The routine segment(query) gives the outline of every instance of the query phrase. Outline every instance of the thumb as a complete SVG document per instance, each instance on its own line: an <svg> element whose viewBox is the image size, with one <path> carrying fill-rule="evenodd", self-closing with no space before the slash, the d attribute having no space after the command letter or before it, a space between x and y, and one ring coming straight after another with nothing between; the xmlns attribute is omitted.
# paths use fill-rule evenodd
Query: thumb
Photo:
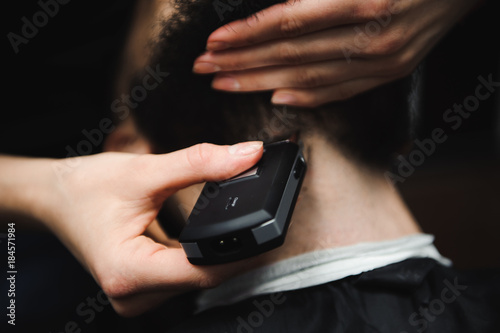
<svg viewBox="0 0 500 333"><path fill-rule="evenodd" d="M158 189L171 189L175 190L189 186L193 184L209 181L218 181L230 178L248 169L257 163L263 155L263 143L260 141L251 141L228 146L222 146L205 143L200 144L181 150L167 154L159 155L149 155L150 160L147 166L148 179L152 182L150 185Z"/></svg>

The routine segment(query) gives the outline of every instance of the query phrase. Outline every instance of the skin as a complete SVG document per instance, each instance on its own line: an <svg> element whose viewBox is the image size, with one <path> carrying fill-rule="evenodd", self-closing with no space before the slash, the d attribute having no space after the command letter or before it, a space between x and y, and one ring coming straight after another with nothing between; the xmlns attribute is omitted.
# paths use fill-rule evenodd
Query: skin
<svg viewBox="0 0 500 333"><path fill-rule="evenodd" d="M373 171L362 167L347 158L333 145L322 137L313 135L304 135L302 139L306 148L306 156L309 166L303 188L291 222L291 227L284 245L279 248L248 260L223 266L236 269L220 270L209 277L218 284L234 275L304 253L317 250L351 245L356 243L394 239L411 234L420 233L420 229L392 184L386 181L381 171ZM135 153L154 152L154 148L137 130L132 118L130 118L107 139L106 148L111 151L124 151ZM161 0L154 3L154 10L146 10L137 13L136 24L132 32L140 30L149 37L137 40L157 40L159 31L153 21L167 19L172 12L170 1ZM189 209L193 207L203 185L197 184L175 192L173 196L179 206ZM133 50L141 49L132 40L128 47ZM161 231L157 229L153 234L156 239L162 239ZM169 296L156 293L160 300ZM118 145L117 142L131 143ZM146 48L147 54L152 53Z"/></svg>
<svg viewBox="0 0 500 333"><path fill-rule="evenodd" d="M252 264L260 266L270 264L300 254L317 250L351 245L361 242L379 241L393 239L412 234L422 232L392 184L385 179L382 171L374 171L363 167L344 156L337 147L321 136L313 135L306 135L301 137L305 147L305 157L308 162L308 169L291 222L292 226L283 246L258 257ZM203 184L197 184L179 191L174 196L178 203L185 207L193 208ZM152 146L144 139L144 147L134 147L142 150Z"/></svg>
<svg viewBox="0 0 500 333"><path fill-rule="evenodd" d="M18 157L0 156L0 213L12 213L23 214L37 221L53 232L92 275L108 296L116 311L125 316L137 315L155 306L168 297L192 289L212 287L241 269L241 264L209 267L198 267L190 265L178 243L170 240L154 226L155 218L164 200L180 189L203 181L227 179L249 168L259 160L262 154L262 142L251 142L233 146L219 146L202 144L172 153L160 155L125 153L106 153L63 160L22 158Z"/></svg>
<svg viewBox="0 0 500 333"><path fill-rule="evenodd" d="M108 138L105 145L106 153L64 160L36 159L0 156L0 212L22 213L38 221L58 236L101 286L117 312L125 316L133 316L145 312L173 295L194 289L214 287L235 275L260 266L267 265L306 252L355 244L360 242L388 240L420 232L419 228L395 189L385 179L382 172L366 169L347 158L331 143L319 136L305 134L302 138L309 166L287 239L282 247L251 259L225 265L202 267L190 265L178 243L165 236L155 223L155 218L165 198L172 196L181 204L192 207L197 196L191 186L208 181L216 181L232 177L254 165L262 155L262 142L250 142L231 147L203 144L168 154L155 155L150 143L138 132L132 118L128 118ZM134 29L139 29L144 22L150 22L145 15L158 15L158 11L144 10L139 13ZM137 61L136 69L143 65L148 56L138 54L124 62ZM147 26L141 31L155 37L155 27ZM130 49L137 49L131 40ZM169 10L160 12L168 16Z"/></svg>
<svg viewBox="0 0 500 333"><path fill-rule="evenodd" d="M299 254L322 249L352 245L361 242L388 240L420 232L420 229L393 186L385 178L382 172L376 172L362 167L345 157L336 147L320 136L303 136L302 138L306 151L305 155L308 162L308 169L298 203L295 208L289 235L284 246L260 257L258 261L260 265L267 265ZM194 205L198 196L196 191L188 189L177 195L178 200L187 206Z"/></svg>
<svg viewBox="0 0 500 333"><path fill-rule="evenodd" d="M217 285L238 274L307 252L351 245L363 242L390 240L421 232L420 228L407 208L396 189L385 178L382 171L375 171L364 168L347 158L333 145L320 136L306 135L301 138L305 147L305 157L308 162L308 168L301 192L291 222L285 243L280 247L251 259L229 264L211 267L206 276L200 276L199 281L204 286L190 286L190 289ZM106 145L109 150L118 150L141 153L152 149L151 144L138 133L132 119L129 124L123 124L123 128L127 128L124 134L121 127L108 138ZM196 184L177 191L173 196L180 207L193 208L203 184ZM163 281L166 285L158 286L150 296L160 302L173 294L161 293L161 288L171 288L177 292L188 290L184 288L180 289L169 281ZM127 140L131 144L115 146L116 137L124 135L134 136L137 141ZM152 231L155 239L166 239L159 229ZM146 282L140 279L134 281L126 280L125 284L137 283L140 285ZM179 246L175 240L168 240L170 248ZM139 292L144 300L146 290L142 288ZM123 305L125 307L138 305L131 302ZM187 269L184 265L179 265L178 270ZM208 279L214 283L203 283L204 279ZM185 256L180 251L179 260ZM130 277L125 267L126 279ZM113 304L120 305L121 298ZM140 305L150 307L151 303Z"/></svg>
<svg viewBox="0 0 500 333"><path fill-rule="evenodd" d="M220 90L238 92L273 90L272 103L311 107L331 102L350 98L358 94L410 74L441 38L480 1L460 0L413 0L409 1L393 0L294 0L273 6L247 19L233 22L212 32L207 42L207 51L194 62L193 71L200 74L217 73L213 82L213 87Z"/></svg>

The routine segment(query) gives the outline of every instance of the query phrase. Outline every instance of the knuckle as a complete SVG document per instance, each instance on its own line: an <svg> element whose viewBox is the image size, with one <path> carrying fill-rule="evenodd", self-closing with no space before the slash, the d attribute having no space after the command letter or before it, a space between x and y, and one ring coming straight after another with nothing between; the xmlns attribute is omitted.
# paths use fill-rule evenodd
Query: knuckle
<svg viewBox="0 0 500 333"><path fill-rule="evenodd" d="M193 170L201 172L206 165L210 162L213 150L213 145L206 143L202 143L191 147L191 148L186 151L187 155L186 156L189 167Z"/></svg>
<svg viewBox="0 0 500 333"><path fill-rule="evenodd" d="M122 317L128 318L136 316L138 314L137 311L132 308L128 302L110 298L110 301L112 306L116 313Z"/></svg>
<svg viewBox="0 0 500 333"><path fill-rule="evenodd" d="M392 14L400 14L404 12L407 12L411 7L411 1L393 0L387 0L385 1L386 9Z"/></svg>
<svg viewBox="0 0 500 333"><path fill-rule="evenodd" d="M131 166L136 173L138 174L142 174L147 171L151 164L151 156L147 154L142 154L134 157L131 161L132 161Z"/></svg>
<svg viewBox="0 0 500 333"><path fill-rule="evenodd" d="M287 14L282 16L280 24L280 29L281 37L287 38L292 37L294 37L302 35L304 31L304 28L303 23L291 14Z"/></svg>
<svg viewBox="0 0 500 333"><path fill-rule="evenodd" d="M278 51L278 56L280 61L286 64L299 64L303 62L303 60L302 56L300 52L296 46L290 43L285 42L280 45Z"/></svg>
<svg viewBox="0 0 500 333"><path fill-rule="evenodd" d="M323 82L324 81L321 75L316 71L308 69L302 69L302 70L297 71L295 80L296 84L300 87L315 87L320 86Z"/></svg>
<svg viewBox="0 0 500 333"><path fill-rule="evenodd" d="M251 45L255 44L259 42L258 37L257 39L256 35L250 34L244 34L242 37L242 41L247 45Z"/></svg>
<svg viewBox="0 0 500 333"><path fill-rule="evenodd" d="M224 70L238 71L248 69L248 67L243 63L239 57L230 57L224 60L226 64L223 66L225 66Z"/></svg>
<svg viewBox="0 0 500 333"><path fill-rule="evenodd" d="M112 299L121 298L132 294L137 290L137 285L133 278L128 261L117 255L114 255L109 258L116 258L113 260L107 260L99 261L94 268L95 276L96 280L106 295Z"/></svg>
<svg viewBox="0 0 500 333"><path fill-rule="evenodd" d="M196 287L200 289L209 289L214 288L220 285L223 281L223 279L219 277L212 274L212 275L205 276L202 278L198 279Z"/></svg>
<svg viewBox="0 0 500 333"><path fill-rule="evenodd" d="M386 33L382 37L377 39L372 48L372 53L375 55L386 55L395 54L403 48L406 43L405 34L398 29L392 29Z"/></svg>
<svg viewBox="0 0 500 333"><path fill-rule="evenodd" d="M107 296L111 298L119 298L127 296L132 294L134 289L130 282L127 278L119 274L109 274L109 273L104 276L97 279L102 289Z"/></svg>
<svg viewBox="0 0 500 333"><path fill-rule="evenodd" d="M389 67L388 74L395 78L401 78L411 74L415 66L413 62L413 58L409 52L404 52L399 55L391 62L393 64Z"/></svg>
<svg viewBox="0 0 500 333"><path fill-rule="evenodd" d="M387 12L387 9L390 5L390 1L393 1L391 0L370 0L362 3L362 9L360 9L360 10L362 14L361 16L366 19L372 19L380 16Z"/></svg>

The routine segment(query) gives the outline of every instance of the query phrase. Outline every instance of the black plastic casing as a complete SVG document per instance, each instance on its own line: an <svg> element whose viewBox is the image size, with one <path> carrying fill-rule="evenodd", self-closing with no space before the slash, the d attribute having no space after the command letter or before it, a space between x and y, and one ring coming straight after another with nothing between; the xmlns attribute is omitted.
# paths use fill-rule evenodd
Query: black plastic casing
<svg viewBox="0 0 500 333"><path fill-rule="evenodd" d="M299 146L295 143L287 141L264 145L264 152L263 156L256 166L256 173L252 175L242 175L226 181L216 183L210 182L206 184L195 206L188 219L187 224L180 235L179 240L190 262L197 265L205 265L226 263L250 257L275 248L283 244L306 170L306 164Z"/></svg>

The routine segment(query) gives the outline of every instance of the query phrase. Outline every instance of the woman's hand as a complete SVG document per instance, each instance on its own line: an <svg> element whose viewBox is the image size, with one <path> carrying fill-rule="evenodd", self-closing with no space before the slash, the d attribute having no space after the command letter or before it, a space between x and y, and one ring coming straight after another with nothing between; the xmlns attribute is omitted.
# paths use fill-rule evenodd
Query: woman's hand
<svg viewBox="0 0 500 333"><path fill-rule="evenodd" d="M139 155L124 153L104 153L96 155L56 161L48 169L44 166L32 171L52 180L42 182L51 185L50 191L38 191L43 198L31 194L30 198L39 197L38 202L43 202L34 215L45 222L90 272L106 293L117 312L126 316L137 315L156 305L168 297L191 289L212 287L240 269L241 263L208 267L193 266L187 260L183 251L178 245L168 246L156 242L145 235L145 231L154 220L164 200L178 190L196 183L226 179L246 170L259 160L263 151L261 142L250 142L232 146L221 146L202 144L172 153L160 155ZM50 170L51 176L47 177L43 170Z"/></svg>
<svg viewBox="0 0 500 333"><path fill-rule="evenodd" d="M193 71L200 74L218 73L213 82L214 89L240 92L274 90L272 103L311 107L333 101L342 100L410 74L417 65L445 33L465 15L477 1L458 0L292 0L269 8L247 19L237 21L220 28L211 34L207 43L207 51L195 61Z"/></svg>

